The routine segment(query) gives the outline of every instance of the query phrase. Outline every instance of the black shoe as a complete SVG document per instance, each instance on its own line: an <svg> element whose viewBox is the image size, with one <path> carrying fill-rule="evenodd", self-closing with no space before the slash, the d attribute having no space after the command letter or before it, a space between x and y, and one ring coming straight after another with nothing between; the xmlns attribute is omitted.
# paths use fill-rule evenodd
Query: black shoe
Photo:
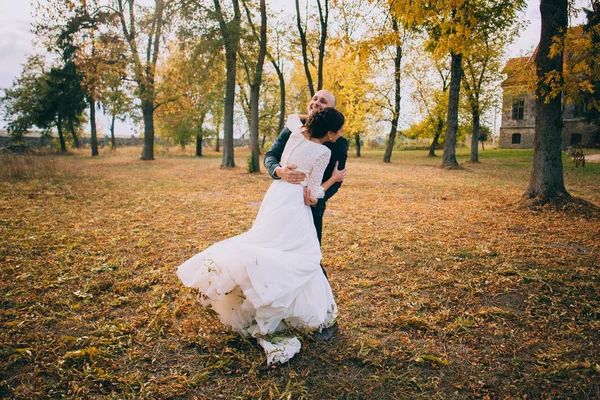
<svg viewBox="0 0 600 400"><path fill-rule="evenodd" d="M313 335L313 340L318 341L326 341L331 340L335 333L339 331L338 323L337 320L334 324L329 327L325 328L322 329L321 332L315 332Z"/></svg>

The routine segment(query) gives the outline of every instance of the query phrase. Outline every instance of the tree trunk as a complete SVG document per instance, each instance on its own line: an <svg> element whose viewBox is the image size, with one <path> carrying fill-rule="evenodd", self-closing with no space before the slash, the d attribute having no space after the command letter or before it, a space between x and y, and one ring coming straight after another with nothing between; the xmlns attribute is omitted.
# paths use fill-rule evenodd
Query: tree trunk
<svg viewBox="0 0 600 400"><path fill-rule="evenodd" d="M280 110L279 117L278 128L277 132L279 133L284 129L285 125L285 104L286 99L285 84L285 79L283 74L277 63L272 58L271 62L277 74L279 80L280 90ZM264 136L263 138L263 146L264 144Z"/></svg>
<svg viewBox="0 0 600 400"><path fill-rule="evenodd" d="M443 158L441 167L456 168L460 167L456 159L456 139L458 128L458 118L460 95L460 84L462 73L462 54L451 53L451 79L449 91L449 98L447 119L444 145Z"/></svg>
<svg viewBox="0 0 600 400"><path fill-rule="evenodd" d="M99 156L98 147L97 131L96 120L96 108L95 110L96 102L91 98L89 99L90 111L90 119L91 141L91 146L92 156Z"/></svg>
<svg viewBox="0 0 600 400"><path fill-rule="evenodd" d="M115 135L115 120L116 118L114 114L111 117L111 124L110 128L111 136L112 150L114 151L116 148L117 147Z"/></svg>
<svg viewBox="0 0 600 400"><path fill-rule="evenodd" d="M59 137L61 152L64 153L67 151L66 146L66 144L63 132L62 125L62 119L58 116L56 123L58 133Z"/></svg>
<svg viewBox="0 0 600 400"><path fill-rule="evenodd" d="M215 150L216 152L220 152L220 140L219 133L217 130L217 134L215 144Z"/></svg>
<svg viewBox="0 0 600 400"><path fill-rule="evenodd" d="M234 15L233 20L228 23L225 21L219 0L213 0L219 23L221 33L224 40L226 63L226 84L224 106L224 134L223 143L222 168L230 168L235 167L233 134L236 81L237 58L240 36L240 25L241 17L238 0L232 0L232 4L234 9Z"/></svg>
<svg viewBox="0 0 600 400"><path fill-rule="evenodd" d="M300 13L299 0L295 0L297 19L297 26L301 42L302 57L304 69L308 84L308 87L311 97L314 96L315 92L311 74L310 72L308 59L307 48L307 44L306 33L302 27L302 23Z"/></svg>
<svg viewBox="0 0 600 400"><path fill-rule="evenodd" d="M482 146L482 150L486 150L484 148L484 142L483 139L481 142Z"/></svg>
<svg viewBox="0 0 600 400"><path fill-rule="evenodd" d="M568 20L568 0L541 0L540 5L542 24L540 41L535 59L537 77L535 110L536 115L533 164L528 188L523 196L523 200L541 204L560 201L570 197L564 185L562 158L562 134L561 107L562 97L560 91L553 99L548 96L552 84L562 84L554 80L549 84L545 81L548 74L557 73L562 82L563 60L563 51L551 58L549 57L550 49L557 37L561 43L567 28Z"/></svg>
<svg viewBox="0 0 600 400"><path fill-rule="evenodd" d="M361 150L360 137L360 133L356 133L355 136L356 157L361 157Z"/></svg>
<svg viewBox="0 0 600 400"><path fill-rule="evenodd" d="M432 143L431 143L428 156L430 157L434 157L436 156L435 151L438 147L439 145L439 138L441 135L443 128L443 124L444 122L441 118L437 120L436 129Z"/></svg>
<svg viewBox="0 0 600 400"><path fill-rule="evenodd" d="M200 129L200 134L199 132L196 136L196 156L201 157L203 156L202 152L203 138L202 129Z"/></svg>
<svg viewBox="0 0 600 400"><path fill-rule="evenodd" d="M154 105L152 100L142 100L142 109L144 125L144 139L143 150L141 160L154 160L154 122L153 118L154 110Z"/></svg>
<svg viewBox="0 0 600 400"><path fill-rule="evenodd" d="M76 132L72 119L69 118L68 121L68 126L73 138L74 144L74 145L76 148L80 148L81 145L80 144L79 138L77 136Z"/></svg>
<svg viewBox="0 0 600 400"><path fill-rule="evenodd" d="M226 91L224 109L224 127L223 150L221 167L235 167L233 134L234 122L235 91L236 87L236 73L237 51L226 51Z"/></svg>
<svg viewBox="0 0 600 400"><path fill-rule="evenodd" d="M261 144L260 146L261 150L263 149L266 141L266 134L263 134Z"/></svg>
<svg viewBox="0 0 600 400"><path fill-rule="evenodd" d="M250 102L251 113L250 136L251 158L248 172L253 173L260 173L260 162L259 157L260 153L259 142L259 128L258 119L259 117L258 108L260 84L255 82L251 85Z"/></svg>
<svg viewBox="0 0 600 400"><path fill-rule="evenodd" d="M199 118L198 123L198 132L196 136L196 156L200 157L204 155L202 154L203 136L203 125L206 115L204 112Z"/></svg>
<svg viewBox="0 0 600 400"><path fill-rule="evenodd" d="M165 7L166 5L164 0L155 0L154 13L151 21L145 20L151 23L151 29L152 33L148 39L146 49L145 66L141 59L138 47L138 41L136 25L135 8L136 5L134 0L129 0L125 3L121 0L117 2L118 10L118 14L123 34L129 45L133 62L134 78L137 84L140 98L144 124L144 142L141 160L154 160L154 121L155 83L155 72L159 54L163 28ZM126 11L124 4L128 6ZM128 24L126 14L129 18Z"/></svg>
<svg viewBox="0 0 600 400"><path fill-rule="evenodd" d="M389 136L387 146L384 155L383 162L390 163L391 161L391 157L395 142L397 131L397 127L399 118L401 98L401 75L402 45L396 45L396 55L394 60L395 86L395 96L394 111L391 130ZM398 25L396 19L393 17L393 28L397 35L398 32Z"/></svg>
<svg viewBox="0 0 600 400"><path fill-rule="evenodd" d="M266 54L267 34L267 24L266 5L265 0L260 0L261 27L260 32L259 53L253 80L250 89L250 112L251 120L250 129L251 161L249 168L249 173L260 173L260 167L259 128L259 107L260 89L262 78L263 67Z"/></svg>
<svg viewBox="0 0 600 400"><path fill-rule="evenodd" d="M472 136L471 145L470 162L474 163L479 162L478 157L479 129L480 131L480 118L479 111L475 106L472 110Z"/></svg>
<svg viewBox="0 0 600 400"><path fill-rule="evenodd" d="M328 19L329 13L328 0L324 0L324 7L321 6L321 0L317 0L318 10L319 10L320 32L319 52L318 59L318 74L317 91L321 90L323 86L323 64L324 60L325 50L327 35Z"/></svg>

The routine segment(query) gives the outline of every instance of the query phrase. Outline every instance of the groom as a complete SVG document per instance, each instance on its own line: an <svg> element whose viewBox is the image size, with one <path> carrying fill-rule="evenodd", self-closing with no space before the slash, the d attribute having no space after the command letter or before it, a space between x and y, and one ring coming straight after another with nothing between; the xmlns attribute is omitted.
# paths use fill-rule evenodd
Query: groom
<svg viewBox="0 0 600 400"><path fill-rule="evenodd" d="M286 126L264 156L264 165L273 179L282 179L290 183L298 184L304 180L305 174L299 171L295 171L296 165L279 165L286 144L291 132ZM348 142L343 136L336 141L323 143L331 150L331 158L323 176L323 182L331 177L335 168L337 173L345 175L345 169L348 147ZM304 191L304 201L306 205L311 205L314 223L319 241L321 244L323 218L327 200L335 194L341 186L341 182L337 182L326 191L323 199L313 199L306 187ZM327 108L336 106L336 100L333 94L326 90L320 90L313 96L308 105L308 115L313 114ZM324 329L320 333L315 335L315 339L322 340L329 340L338 328L337 321L332 327ZM328 276L323 268L323 273Z"/></svg>

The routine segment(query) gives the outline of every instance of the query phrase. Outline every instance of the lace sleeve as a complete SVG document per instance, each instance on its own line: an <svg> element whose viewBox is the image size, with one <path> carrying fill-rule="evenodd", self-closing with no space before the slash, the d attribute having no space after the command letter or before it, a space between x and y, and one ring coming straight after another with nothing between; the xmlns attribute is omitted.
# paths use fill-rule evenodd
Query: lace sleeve
<svg viewBox="0 0 600 400"><path fill-rule="evenodd" d="M318 156L312 169L309 177L307 182L307 186L309 189L312 197L319 199L324 197L325 193L323 188L321 185L324 173L327 167L330 157L331 153L328 148L324 153Z"/></svg>

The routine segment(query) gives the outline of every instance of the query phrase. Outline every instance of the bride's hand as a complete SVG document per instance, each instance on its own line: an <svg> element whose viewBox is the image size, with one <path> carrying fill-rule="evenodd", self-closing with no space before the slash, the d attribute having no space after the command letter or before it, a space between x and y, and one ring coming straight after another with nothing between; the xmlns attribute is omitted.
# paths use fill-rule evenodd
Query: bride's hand
<svg viewBox="0 0 600 400"><path fill-rule="evenodd" d="M335 168L334 169L332 173L332 176L336 183L337 182L341 182L345 179L346 175L346 169L340 170L338 168L339 162L336 162Z"/></svg>
<svg viewBox="0 0 600 400"><path fill-rule="evenodd" d="M317 204L318 200L315 198L311 197L310 190L308 187L304 187L304 204L308 206L313 206Z"/></svg>

